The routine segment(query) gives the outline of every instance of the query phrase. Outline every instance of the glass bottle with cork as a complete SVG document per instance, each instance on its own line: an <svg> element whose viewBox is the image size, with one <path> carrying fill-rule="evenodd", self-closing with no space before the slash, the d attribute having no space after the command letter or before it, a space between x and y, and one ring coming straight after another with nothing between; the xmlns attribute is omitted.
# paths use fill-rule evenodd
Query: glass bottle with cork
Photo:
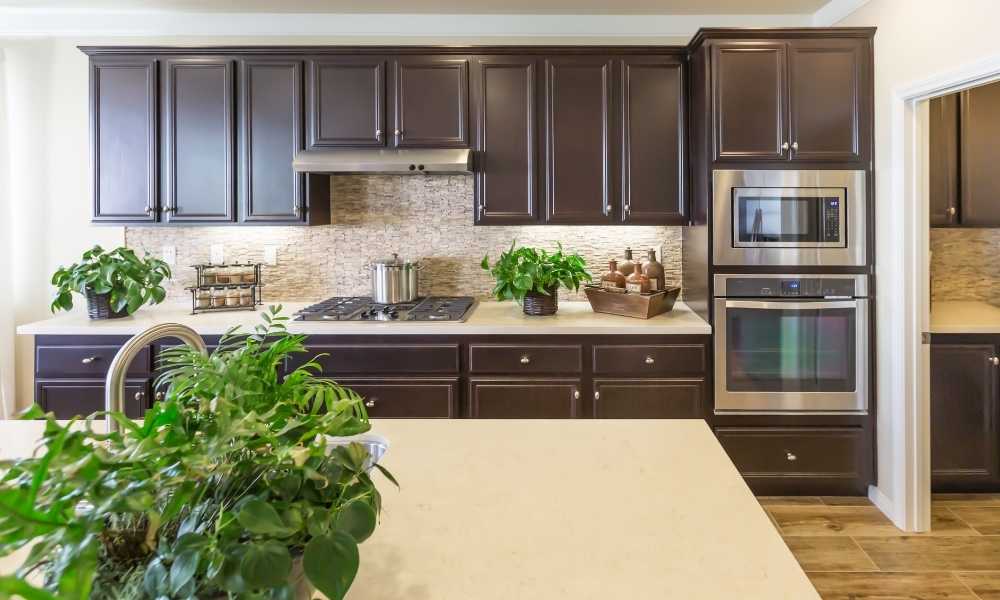
<svg viewBox="0 0 1000 600"><path fill-rule="evenodd" d="M656 251L652 248L648 250L647 260L642 263L642 272L649 280L649 291L657 292L665 290L665 272L662 264L656 260Z"/></svg>
<svg viewBox="0 0 1000 600"><path fill-rule="evenodd" d="M633 253L632 248L627 247L624 252L624 260L618 264L618 270L622 275L627 277L634 272Z"/></svg>
<svg viewBox="0 0 1000 600"><path fill-rule="evenodd" d="M600 284L603 289L608 289L614 291L620 291L625 289L626 285L626 277L618 269L617 261L613 259L609 261L609 271L602 276L601 279Z"/></svg>
<svg viewBox="0 0 1000 600"><path fill-rule="evenodd" d="M642 271L641 265L639 263L635 263L633 273L626 278L626 291L632 293L644 293L650 291L650 283L649 279Z"/></svg>

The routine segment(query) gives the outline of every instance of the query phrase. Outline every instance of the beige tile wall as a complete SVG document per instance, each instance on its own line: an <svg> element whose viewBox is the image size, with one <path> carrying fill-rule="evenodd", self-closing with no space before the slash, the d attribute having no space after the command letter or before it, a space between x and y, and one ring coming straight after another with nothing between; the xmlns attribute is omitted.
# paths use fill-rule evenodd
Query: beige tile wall
<svg viewBox="0 0 1000 600"><path fill-rule="evenodd" d="M471 176L365 176L334 176L331 194L333 225L310 227L136 227L126 229L126 245L158 255L164 245L176 246L177 264L168 295L175 300L187 297L183 287L193 284L194 270L188 266L208 261L210 244L224 244L227 261L262 261L264 245L278 245L278 266L264 268L265 300L318 300L335 295L367 295L370 283L365 266L370 260L399 252L401 256L420 260L425 266L421 278L421 294L463 294L486 297L491 287L491 277L478 266L485 253L493 257L516 239L519 244L554 249L560 240L566 249L582 254L596 277L607 268L606 259L620 255L627 244L636 249L663 248L667 281L681 283L681 227L570 226L527 226L473 227L473 181ZM561 298L573 297L563 290Z"/></svg>
<svg viewBox="0 0 1000 600"><path fill-rule="evenodd" d="M932 228L930 232L931 266L931 300L981 300L1000 304L1000 229L944 228Z"/></svg>

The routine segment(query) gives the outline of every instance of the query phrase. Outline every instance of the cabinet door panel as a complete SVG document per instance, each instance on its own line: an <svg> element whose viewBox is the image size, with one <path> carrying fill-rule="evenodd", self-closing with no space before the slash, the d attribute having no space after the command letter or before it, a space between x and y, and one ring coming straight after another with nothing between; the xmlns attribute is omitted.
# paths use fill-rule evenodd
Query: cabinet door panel
<svg viewBox="0 0 1000 600"><path fill-rule="evenodd" d="M594 380L593 413L594 418L665 419L693 419L702 417L705 386L704 380Z"/></svg>
<svg viewBox="0 0 1000 600"><path fill-rule="evenodd" d="M996 349L990 344L936 344L931 345L931 442L932 486L935 491L971 491L997 488L1000 478L998 470L997 421L997 367L991 365Z"/></svg>
<svg viewBox="0 0 1000 600"><path fill-rule="evenodd" d="M789 102L791 157L796 160L852 162L862 159L862 132L867 125L862 123L862 89L866 80L863 70L863 49L868 40L845 40L823 39L819 40L794 40L789 45Z"/></svg>
<svg viewBox="0 0 1000 600"><path fill-rule="evenodd" d="M612 169L610 104L612 96L612 61L603 57L561 57L546 59L545 64L544 128L546 219L551 223L601 224L610 222L613 214L611 173Z"/></svg>
<svg viewBox="0 0 1000 600"><path fill-rule="evenodd" d="M952 94L930 100L929 113L930 122L929 131L929 182L930 226L956 225L959 221L959 104L959 94Z"/></svg>
<svg viewBox="0 0 1000 600"><path fill-rule="evenodd" d="M57 380L40 380L35 385L36 403L47 412L54 412L56 419L69 419L77 416L84 417L98 411L104 411L105 385L104 380L71 379ZM124 413L131 418L140 418L149 406L149 397L150 381L143 379L127 379L124 385Z"/></svg>
<svg viewBox="0 0 1000 600"><path fill-rule="evenodd" d="M476 224L507 224L530 223L537 221L537 171L536 108L537 104L536 83L536 61L531 58L507 57L487 57L476 60L475 78L476 116L476 144L478 164L476 171Z"/></svg>
<svg viewBox="0 0 1000 600"><path fill-rule="evenodd" d="M365 398L368 415L373 418L454 418L458 416L458 379L339 379L338 383L353 390Z"/></svg>
<svg viewBox="0 0 1000 600"><path fill-rule="evenodd" d="M394 76L395 86L395 128L393 133L396 147L454 147L463 148L469 146L468 125L468 60L461 58L416 57L395 60Z"/></svg>
<svg viewBox="0 0 1000 600"><path fill-rule="evenodd" d="M574 418L579 416L580 381L575 379L499 380L471 379L469 386L469 416L473 418L547 418L551 419Z"/></svg>
<svg viewBox="0 0 1000 600"><path fill-rule="evenodd" d="M962 225L976 227L1000 227L1000 179L996 175L997 141L1000 137L1000 84L994 83L964 91L960 93L961 115L961 191L960 220Z"/></svg>
<svg viewBox="0 0 1000 600"><path fill-rule="evenodd" d="M234 87L233 62L225 58L179 58L165 60L164 111L164 135L165 211L168 222L201 221L233 221L235 214Z"/></svg>
<svg viewBox="0 0 1000 600"><path fill-rule="evenodd" d="M246 59L241 62L240 92L241 110L241 220L259 222L301 221L304 189L304 175L293 171L291 162L296 152L302 148L302 62L295 60Z"/></svg>
<svg viewBox="0 0 1000 600"><path fill-rule="evenodd" d="M715 120L715 159L740 161L783 160L788 157L782 145L787 142L785 76L786 44L765 42L733 42L714 45L712 52L712 71Z"/></svg>
<svg viewBox="0 0 1000 600"><path fill-rule="evenodd" d="M622 150L622 220L629 223L646 224L686 224L686 191L684 186L685 158L684 148L685 130L683 65L674 57L636 58L623 59L621 66Z"/></svg>
<svg viewBox="0 0 1000 600"><path fill-rule="evenodd" d="M385 59L378 57L338 57L309 60L307 91L308 137L307 143L310 148L325 147L361 147L384 146L387 138L385 123Z"/></svg>
<svg viewBox="0 0 1000 600"><path fill-rule="evenodd" d="M156 107L157 63L155 59L138 57L124 58L93 58L90 65L90 127L93 174L93 220L116 222L154 222L157 217L158 180L157 115Z"/></svg>

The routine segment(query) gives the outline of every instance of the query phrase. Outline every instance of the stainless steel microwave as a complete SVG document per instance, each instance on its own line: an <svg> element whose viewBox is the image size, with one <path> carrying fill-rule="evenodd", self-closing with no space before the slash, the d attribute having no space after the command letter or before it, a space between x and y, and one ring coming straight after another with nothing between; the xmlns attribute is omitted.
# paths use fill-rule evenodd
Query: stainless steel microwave
<svg viewBox="0 0 1000 600"><path fill-rule="evenodd" d="M714 225L713 261L715 265L772 266L862 266L867 264L867 201L865 172L850 170L715 170L713 174L714 198Z"/></svg>

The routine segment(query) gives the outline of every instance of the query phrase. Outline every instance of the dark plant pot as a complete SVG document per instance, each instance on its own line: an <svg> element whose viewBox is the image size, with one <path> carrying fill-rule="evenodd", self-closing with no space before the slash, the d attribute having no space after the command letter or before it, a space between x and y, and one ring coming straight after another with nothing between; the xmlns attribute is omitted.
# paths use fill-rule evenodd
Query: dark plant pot
<svg viewBox="0 0 1000 600"><path fill-rule="evenodd" d="M98 320L122 318L128 316L127 307L121 311L113 311L110 300L110 293L100 294L96 294L92 289L87 288L85 296L87 301L88 313L89 319Z"/></svg>
<svg viewBox="0 0 1000 600"><path fill-rule="evenodd" d="M542 294L534 291L527 292L522 303L524 314L532 316L547 316L556 314L558 307L558 288L554 287L549 290L549 295Z"/></svg>

